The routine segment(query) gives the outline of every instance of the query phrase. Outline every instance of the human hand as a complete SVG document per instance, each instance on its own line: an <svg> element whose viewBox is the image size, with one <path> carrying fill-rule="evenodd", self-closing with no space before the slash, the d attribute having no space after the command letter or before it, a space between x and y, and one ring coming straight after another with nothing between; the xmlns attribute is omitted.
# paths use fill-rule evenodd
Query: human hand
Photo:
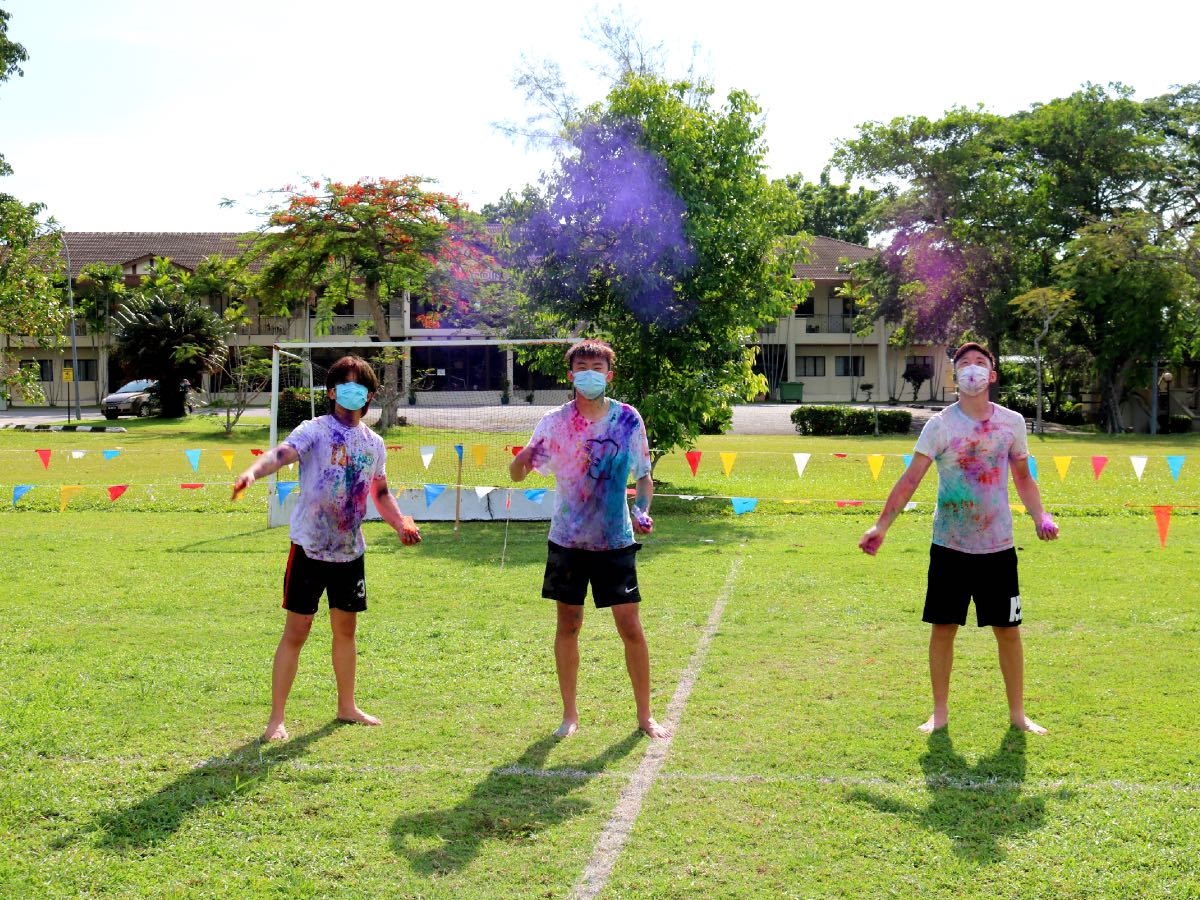
<svg viewBox="0 0 1200 900"><path fill-rule="evenodd" d="M239 475L233 484L231 499L236 501L240 499L245 490L255 483L255 476L248 470Z"/></svg>
<svg viewBox="0 0 1200 900"><path fill-rule="evenodd" d="M632 509L632 526L635 533L640 534L648 534L652 532L653 528L653 519L646 511L642 510L639 506L635 505Z"/></svg>
<svg viewBox="0 0 1200 900"><path fill-rule="evenodd" d="M1059 528L1049 513L1043 513L1040 519L1034 523L1038 539L1045 541L1052 541L1058 539Z"/></svg>
<svg viewBox="0 0 1200 900"><path fill-rule="evenodd" d="M872 556L876 555L884 540L886 532L880 529L878 525L874 525L866 531L858 543L858 545L862 551Z"/></svg>
<svg viewBox="0 0 1200 900"><path fill-rule="evenodd" d="M418 527L412 517L406 515L401 517L401 522L397 532L403 545L410 546L421 542L422 538Z"/></svg>

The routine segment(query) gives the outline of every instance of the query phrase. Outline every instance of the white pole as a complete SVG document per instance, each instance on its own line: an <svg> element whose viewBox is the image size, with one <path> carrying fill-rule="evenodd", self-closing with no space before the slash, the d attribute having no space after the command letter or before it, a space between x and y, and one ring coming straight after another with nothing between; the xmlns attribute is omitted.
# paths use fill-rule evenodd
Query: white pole
<svg viewBox="0 0 1200 900"><path fill-rule="evenodd" d="M272 450L276 446L278 437L278 413L280 361L280 348L277 344L272 346L272 371L271 378L272 382L269 439L269 446ZM273 485L276 481L276 476L273 472L269 477L269 482Z"/></svg>

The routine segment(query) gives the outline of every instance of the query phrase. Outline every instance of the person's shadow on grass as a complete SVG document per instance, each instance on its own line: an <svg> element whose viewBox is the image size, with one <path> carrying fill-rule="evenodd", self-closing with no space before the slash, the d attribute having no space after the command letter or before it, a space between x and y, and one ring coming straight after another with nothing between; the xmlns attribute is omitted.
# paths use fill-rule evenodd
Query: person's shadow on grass
<svg viewBox="0 0 1200 900"><path fill-rule="evenodd" d="M188 817L211 805L227 802L255 791L267 781L273 768L306 753L312 744L328 735L343 724L335 720L319 728L286 741L265 744L259 739L248 741L222 756L211 758L152 794L136 802L98 817L94 824L57 840L54 845L60 849L87 833L99 832L97 846L118 852L137 851L154 846L171 837L184 823Z"/></svg>
<svg viewBox="0 0 1200 900"><path fill-rule="evenodd" d="M927 806L919 807L863 789L852 790L849 795L851 800L867 804L880 811L893 814L933 831L944 832L952 841L955 854L978 863L994 863L1004 858L1003 842L1009 837L1041 828L1045 820L1045 799L1023 795L1026 772L1026 733L1011 726L1003 737L997 750L971 767L954 749L947 728L939 729L929 736L927 750L921 761L930 800Z"/></svg>
<svg viewBox="0 0 1200 900"><path fill-rule="evenodd" d="M397 819L391 830L393 849L408 858L414 870L425 876L464 869L472 861L485 841L521 842L590 808L588 800L570 796L607 767L627 755L643 738L637 730L578 767L560 772L541 770L547 755L559 739L549 735L528 747L516 761L494 768L462 801L452 808L405 815Z"/></svg>

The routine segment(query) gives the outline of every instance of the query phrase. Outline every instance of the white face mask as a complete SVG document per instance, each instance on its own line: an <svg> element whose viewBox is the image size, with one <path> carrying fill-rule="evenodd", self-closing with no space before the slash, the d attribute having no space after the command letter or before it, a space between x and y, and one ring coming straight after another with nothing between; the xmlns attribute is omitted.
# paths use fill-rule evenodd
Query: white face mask
<svg viewBox="0 0 1200 900"><path fill-rule="evenodd" d="M959 392L973 397L980 394L987 389L989 383L990 371L987 367L979 365L967 365L957 371L957 383Z"/></svg>

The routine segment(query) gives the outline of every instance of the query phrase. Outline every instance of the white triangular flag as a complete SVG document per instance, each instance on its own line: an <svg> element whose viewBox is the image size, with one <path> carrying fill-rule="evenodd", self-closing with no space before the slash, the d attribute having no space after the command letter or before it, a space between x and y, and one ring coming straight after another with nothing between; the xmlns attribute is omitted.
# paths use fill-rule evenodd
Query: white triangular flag
<svg viewBox="0 0 1200 900"><path fill-rule="evenodd" d="M477 497L481 500L497 488L490 486L476 486L474 489Z"/></svg>
<svg viewBox="0 0 1200 900"><path fill-rule="evenodd" d="M1130 459L1134 470L1138 480L1141 480L1149 457L1143 456L1131 456Z"/></svg>
<svg viewBox="0 0 1200 900"><path fill-rule="evenodd" d="M918 504L914 501L910 501L905 504L904 511L912 511L916 509Z"/></svg>
<svg viewBox="0 0 1200 900"><path fill-rule="evenodd" d="M81 459L85 457L86 451L80 450L73 450L70 455L72 459Z"/></svg>
<svg viewBox="0 0 1200 900"><path fill-rule="evenodd" d="M436 450L436 445L420 446L420 453L425 469L428 469Z"/></svg>
<svg viewBox="0 0 1200 900"><path fill-rule="evenodd" d="M802 478L806 465L811 457L811 453L793 453L799 478Z"/></svg>

